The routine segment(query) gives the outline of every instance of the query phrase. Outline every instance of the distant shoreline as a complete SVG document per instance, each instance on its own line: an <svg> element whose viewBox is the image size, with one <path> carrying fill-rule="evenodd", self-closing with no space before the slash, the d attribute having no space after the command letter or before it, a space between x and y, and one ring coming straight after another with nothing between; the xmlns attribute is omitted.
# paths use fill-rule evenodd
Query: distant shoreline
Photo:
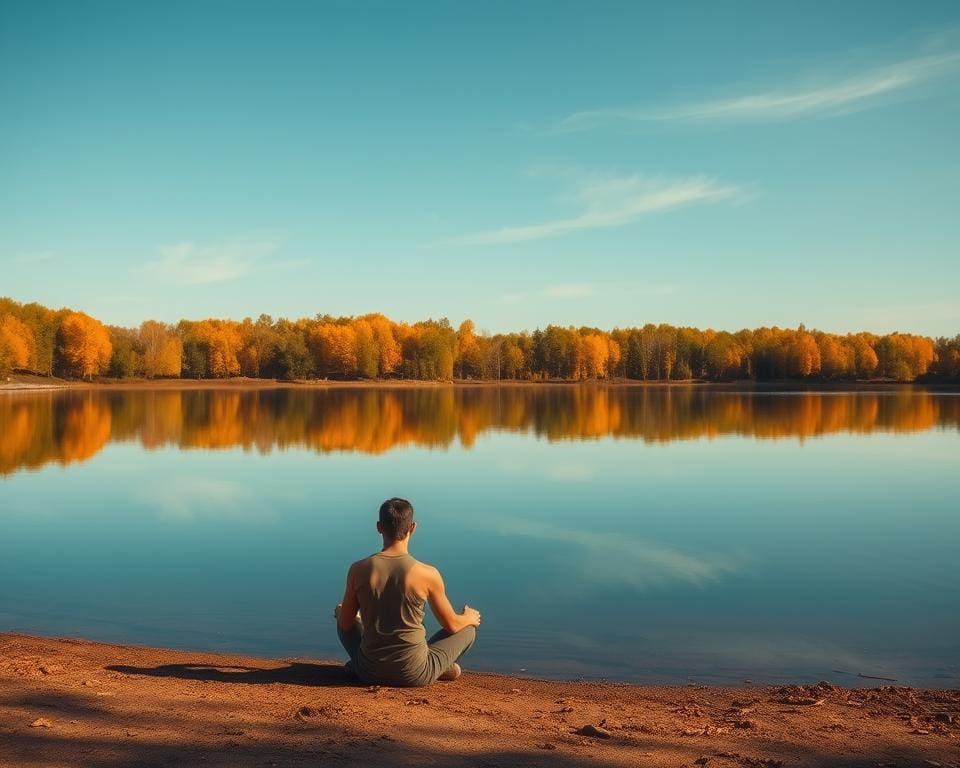
<svg viewBox="0 0 960 768"><path fill-rule="evenodd" d="M649 381L627 379L557 380L480 380L458 379L446 381L431 381L404 379L362 380L325 380L315 379L290 381L241 377L221 379L113 379L99 378L87 381L38 376L17 375L8 382L0 381L0 392L79 390L143 391L156 390L262 390L285 389L409 389L527 387L599 387L660 389L695 388L711 391L804 392L845 392L910 390L960 392L960 384L944 382L900 382L887 380L835 381L812 382L800 380L766 381L747 380L723 382L697 380Z"/></svg>

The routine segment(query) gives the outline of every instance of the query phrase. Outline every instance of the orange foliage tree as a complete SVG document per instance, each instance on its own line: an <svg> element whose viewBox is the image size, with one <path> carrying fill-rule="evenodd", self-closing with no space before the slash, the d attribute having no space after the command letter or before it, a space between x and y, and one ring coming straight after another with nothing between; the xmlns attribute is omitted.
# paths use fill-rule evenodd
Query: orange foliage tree
<svg viewBox="0 0 960 768"><path fill-rule="evenodd" d="M312 329L310 333L311 344L317 364L317 370L328 376L346 377L356 374L358 365L357 350L357 335L353 327L347 324L329 323L321 323Z"/></svg>
<svg viewBox="0 0 960 768"><path fill-rule="evenodd" d="M180 338L164 324L153 320L148 320L141 324L139 331L139 339L142 347L144 375L148 378L169 376L173 377L180 376L182 365L182 344Z"/></svg>
<svg viewBox="0 0 960 768"><path fill-rule="evenodd" d="M59 340L60 357L66 372L79 377L89 379L105 370L109 364L112 348L109 333L106 327L95 319L81 312L70 312L64 318L60 327Z"/></svg>
<svg viewBox="0 0 960 768"><path fill-rule="evenodd" d="M14 369L23 369L29 366L34 355L34 340L32 331L27 325L11 314L2 314L0 318L0 375L6 376Z"/></svg>

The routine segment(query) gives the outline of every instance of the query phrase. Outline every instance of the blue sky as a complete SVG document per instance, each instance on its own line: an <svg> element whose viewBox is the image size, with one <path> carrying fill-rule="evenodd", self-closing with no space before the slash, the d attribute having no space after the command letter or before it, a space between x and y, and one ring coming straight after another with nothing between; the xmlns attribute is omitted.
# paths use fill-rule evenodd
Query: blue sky
<svg viewBox="0 0 960 768"><path fill-rule="evenodd" d="M190 3L0 2L0 295L83 309L110 323L133 325L147 318L349 315L380 310L400 321L445 316L495 332L555 323L608 327L658 322L726 329L773 325L954 335L960 330L960 7L955 2L737 3Z"/></svg>

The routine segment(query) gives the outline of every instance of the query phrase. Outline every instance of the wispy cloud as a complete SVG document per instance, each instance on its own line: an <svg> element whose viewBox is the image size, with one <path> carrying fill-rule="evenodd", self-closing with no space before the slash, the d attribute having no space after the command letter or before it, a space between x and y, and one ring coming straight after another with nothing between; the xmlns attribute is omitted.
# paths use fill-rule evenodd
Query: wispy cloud
<svg viewBox="0 0 960 768"><path fill-rule="evenodd" d="M624 226L647 214L668 210L699 202L713 202L733 197L739 188L705 176L671 179L638 175L622 176L602 176L594 175L581 178L573 193L574 199L583 211L572 217L555 219L540 223L508 227L469 234L446 241L447 244L467 245L498 244L529 241L560 236L581 230Z"/></svg>
<svg viewBox="0 0 960 768"><path fill-rule="evenodd" d="M535 290L502 294L496 301L500 304L517 304L528 300L532 297L543 297L557 299L571 299L584 298L596 295L598 290L596 285L588 283L563 283L561 284L551 284Z"/></svg>
<svg viewBox="0 0 960 768"><path fill-rule="evenodd" d="M566 117L555 127L558 132L582 131L621 123L645 123L663 121L739 121L743 122L782 121L817 115L840 115L869 108L882 103L884 98L956 72L960 66L960 52L955 51L941 54L917 57L847 76L833 82L809 86L795 86L764 91L718 100L697 102L662 108L640 107L611 108L579 112Z"/></svg>
<svg viewBox="0 0 960 768"><path fill-rule="evenodd" d="M534 298L565 299L579 299L602 295L611 295L615 293L632 297L673 296L681 291L681 287L675 283L667 282L649 282L637 284L618 282L616 283L563 283L547 285L539 288L502 294L496 300L498 304L510 305L522 303Z"/></svg>
<svg viewBox="0 0 960 768"><path fill-rule="evenodd" d="M204 517L210 517L248 522L262 522L271 518L274 514L258 500L247 486L232 480L200 477L182 479L175 484L153 485L140 498L158 509L162 518L170 521L191 522Z"/></svg>
<svg viewBox="0 0 960 768"><path fill-rule="evenodd" d="M596 476L595 471L591 467L581 464L563 464L548 468L545 474L550 479L563 482L586 482L594 480Z"/></svg>
<svg viewBox="0 0 960 768"><path fill-rule="evenodd" d="M493 519L486 522L480 528L511 537L519 536L576 547L579 551L577 557L571 560L577 576L576 582L586 589L608 584L626 584L638 589L661 585L673 581L680 581L703 587L741 569L741 564L729 556L713 553L696 556L687 554L669 546L635 536L569 528L530 520L508 519Z"/></svg>
<svg viewBox="0 0 960 768"><path fill-rule="evenodd" d="M277 250L277 244L270 241L255 241L245 240L213 243L204 245L191 242L185 242L159 247L159 258L145 265L144 269L146 273L161 281L191 285L230 281L243 277L253 270L257 262Z"/></svg>
<svg viewBox="0 0 960 768"><path fill-rule="evenodd" d="M36 264L49 261L55 258L56 254L52 249L38 251L24 252L18 253L12 256L11 261L16 264Z"/></svg>
<svg viewBox="0 0 960 768"><path fill-rule="evenodd" d="M546 286L542 291L542 295L555 298L579 298L594 295L595 289L593 285L585 283L567 283L565 284L556 284Z"/></svg>

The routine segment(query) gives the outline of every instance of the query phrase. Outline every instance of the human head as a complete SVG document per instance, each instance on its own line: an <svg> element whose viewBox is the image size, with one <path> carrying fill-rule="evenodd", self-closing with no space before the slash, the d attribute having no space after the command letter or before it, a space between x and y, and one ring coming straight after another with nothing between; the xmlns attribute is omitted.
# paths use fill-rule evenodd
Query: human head
<svg viewBox="0 0 960 768"><path fill-rule="evenodd" d="M410 502L401 498L395 497L384 501L380 508L377 529L387 540L396 541L404 539L412 532L416 525L413 519L414 511Z"/></svg>

